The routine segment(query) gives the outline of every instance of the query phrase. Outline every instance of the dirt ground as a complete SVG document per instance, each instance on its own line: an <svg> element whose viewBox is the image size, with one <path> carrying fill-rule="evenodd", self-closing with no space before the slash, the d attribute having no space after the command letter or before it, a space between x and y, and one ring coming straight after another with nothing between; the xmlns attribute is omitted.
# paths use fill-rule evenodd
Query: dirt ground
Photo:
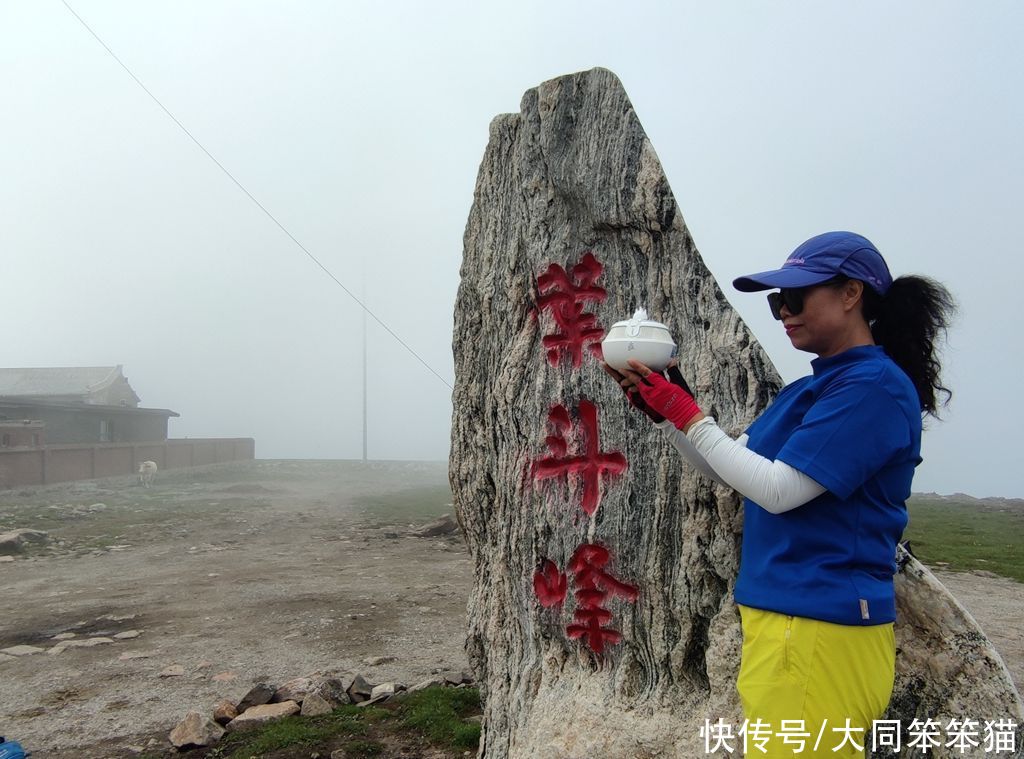
<svg viewBox="0 0 1024 759"><path fill-rule="evenodd" d="M74 633L72 641L127 632L129 637L90 647L0 659L0 733L20 741L38 757L123 757L166 743L167 732L189 709L209 710L221 698L239 699L256 679L279 682L316 671L360 671L374 683L397 679L412 684L438 673L466 669L462 632L473 568L461 539L414 537L410 530L450 510L445 463L256 462L160 473L151 490L125 478L0 492L0 530L29 527L48 531L52 540L0 565L0 649L22 644L51 649L58 635ZM1024 604L1024 584L996 577L940 572L938 576L983 626L1006 661L1019 689L1024 683L1024 634L1018 625ZM182 675L161 676L161 671L178 664ZM394 657L394 661L369 665L375 657Z"/></svg>
<svg viewBox="0 0 1024 759"><path fill-rule="evenodd" d="M209 710L221 698L239 699L255 680L282 681L318 670L359 671L374 683L398 679L412 685L437 673L466 669L463 641L465 605L473 572L462 539L410 537L409 531L451 509L444 463L273 462L267 461L159 473L154 487L148 490L125 478L0 493L0 530L29 527L49 531L52 542L0 567L3 609L0 619L0 649L25 644L50 649L57 634L74 633L76 639L138 631L138 637L100 645L0 660L0 733L23 743L37 757L101 757L126 755L165 735L189 709ZM177 664L185 674L161 678L158 673ZM367 665L375 657L395 657L394 662Z"/></svg>
<svg viewBox="0 0 1024 759"><path fill-rule="evenodd" d="M1012 579L992 575L987 572L957 572L941 571L933 568L932 570L941 583L957 598L978 623L993 643L1007 666L1018 692L1024 695L1024 628L1020 625L1024 614L1024 584Z"/></svg>

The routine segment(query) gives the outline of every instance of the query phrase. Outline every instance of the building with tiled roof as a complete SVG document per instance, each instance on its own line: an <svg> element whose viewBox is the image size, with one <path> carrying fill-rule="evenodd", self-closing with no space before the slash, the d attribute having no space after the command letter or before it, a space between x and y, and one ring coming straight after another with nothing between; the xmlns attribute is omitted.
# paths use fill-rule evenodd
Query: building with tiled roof
<svg viewBox="0 0 1024 759"><path fill-rule="evenodd" d="M152 442L167 439L168 418L180 416L172 410L139 407L140 398L132 388L119 366L99 367L0 368L0 448L22 443L26 436L13 434L16 426L32 426L35 444Z"/></svg>

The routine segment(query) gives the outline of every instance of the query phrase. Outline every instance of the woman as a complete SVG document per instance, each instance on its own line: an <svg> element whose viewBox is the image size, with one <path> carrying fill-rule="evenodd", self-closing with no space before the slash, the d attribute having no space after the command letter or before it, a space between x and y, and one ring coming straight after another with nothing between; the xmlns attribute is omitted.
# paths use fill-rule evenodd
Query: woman
<svg viewBox="0 0 1024 759"><path fill-rule="evenodd" d="M732 440L699 408L677 370L670 370L670 381L634 360L623 376L607 367L633 402L661 427L687 460L712 477L744 494L744 529L740 567L735 589L744 638L738 689L748 726L759 718L773 736L764 755L751 743L748 756L792 756L803 739L802 757L862 757L871 740L872 721L882 717L891 696L895 668L894 587L896 545L908 520L905 504L920 455L922 414L936 412L936 392L951 393L940 384L935 340L947 325L954 303L945 287L915 275L893 280L881 253L864 237L848 232L830 232L810 239L797 248L780 269L740 277L732 284L743 292L781 288L767 297L774 317L781 321L794 347L815 354L812 374L787 386L738 440Z"/></svg>

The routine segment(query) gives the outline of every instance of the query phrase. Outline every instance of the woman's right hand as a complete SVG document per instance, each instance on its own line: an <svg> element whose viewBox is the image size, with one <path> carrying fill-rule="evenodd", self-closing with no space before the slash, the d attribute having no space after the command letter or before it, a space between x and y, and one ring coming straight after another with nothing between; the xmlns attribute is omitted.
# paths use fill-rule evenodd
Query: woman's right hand
<svg viewBox="0 0 1024 759"><path fill-rule="evenodd" d="M632 379L614 369L602 361L602 366L605 372L617 382L631 404L650 418L653 422L658 423L664 421L665 417L652 410L642 398ZM678 361L673 359L664 373L669 381L679 386L692 396L692 391L678 369Z"/></svg>
<svg viewBox="0 0 1024 759"><path fill-rule="evenodd" d="M616 381L620 388L625 394L630 403L650 418L655 423L663 422L665 418L652 410L644 401L635 386L632 380L611 367L607 364L602 362L602 366L605 372Z"/></svg>

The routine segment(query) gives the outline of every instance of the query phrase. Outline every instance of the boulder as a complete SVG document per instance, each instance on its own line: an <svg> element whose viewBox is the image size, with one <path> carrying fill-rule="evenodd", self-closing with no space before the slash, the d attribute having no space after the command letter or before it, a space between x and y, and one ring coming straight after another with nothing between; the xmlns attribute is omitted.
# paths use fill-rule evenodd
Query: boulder
<svg viewBox="0 0 1024 759"><path fill-rule="evenodd" d="M335 707L331 703L316 692L308 693L301 706L301 716L318 716L331 713Z"/></svg>
<svg viewBox="0 0 1024 759"><path fill-rule="evenodd" d="M447 684L454 686L463 685L461 684L469 685L473 683L473 679L471 675L463 670L456 673L449 672L444 674L444 679Z"/></svg>
<svg viewBox="0 0 1024 759"><path fill-rule="evenodd" d="M347 691L352 682L351 677L346 680L334 677L323 677L316 683L314 688L307 696L315 695L331 704L333 708L343 704L349 703L349 697Z"/></svg>
<svg viewBox="0 0 1024 759"><path fill-rule="evenodd" d="M396 691L395 683L383 683L373 687L371 693L370 700L374 700L381 696L388 698L394 695Z"/></svg>
<svg viewBox="0 0 1024 759"><path fill-rule="evenodd" d="M45 543L50 539L48 533L44 531L25 528L20 528L0 533L0 554L9 555L23 553L27 544L32 543L40 544Z"/></svg>
<svg viewBox="0 0 1024 759"><path fill-rule="evenodd" d="M260 682L254 685L243 697L238 703L237 708L240 715L252 707L267 704L272 698L276 689L268 683Z"/></svg>
<svg viewBox="0 0 1024 759"><path fill-rule="evenodd" d="M269 701L277 703L291 700L301 704L309 691L314 688L314 680L309 677L297 677L286 682L276 689Z"/></svg>
<svg viewBox="0 0 1024 759"><path fill-rule="evenodd" d="M350 702L356 704L366 701L372 697L373 686L360 675L356 675L353 680L352 684L348 687L347 692Z"/></svg>
<svg viewBox="0 0 1024 759"><path fill-rule="evenodd" d="M300 707L295 701L287 701L279 703L266 703L261 705L253 706L241 713L226 726L227 731L235 731L249 728L299 713Z"/></svg>
<svg viewBox="0 0 1024 759"><path fill-rule="evenodd" d="M235 704L228 699L223 699L214 706L213 713L213 720L220 725L226 725L238 716L238 712Z"/></svg>
<svg viewBox="0 0 1024 759"><path fill-rule="evenodd" d="M453 516L449 514L445 514L436 520L412 531L409 533L417 537L435 537L453 534L459 531L459 525Z"/></svg>
<svg viewBox="0 0 1024 759"><path fill-rule="evenodd" d="M186 716L170 733L169 738L171 743L180 750L209 746L219 741L225 732L223 728L211 719L191 710Z"/></svg>

